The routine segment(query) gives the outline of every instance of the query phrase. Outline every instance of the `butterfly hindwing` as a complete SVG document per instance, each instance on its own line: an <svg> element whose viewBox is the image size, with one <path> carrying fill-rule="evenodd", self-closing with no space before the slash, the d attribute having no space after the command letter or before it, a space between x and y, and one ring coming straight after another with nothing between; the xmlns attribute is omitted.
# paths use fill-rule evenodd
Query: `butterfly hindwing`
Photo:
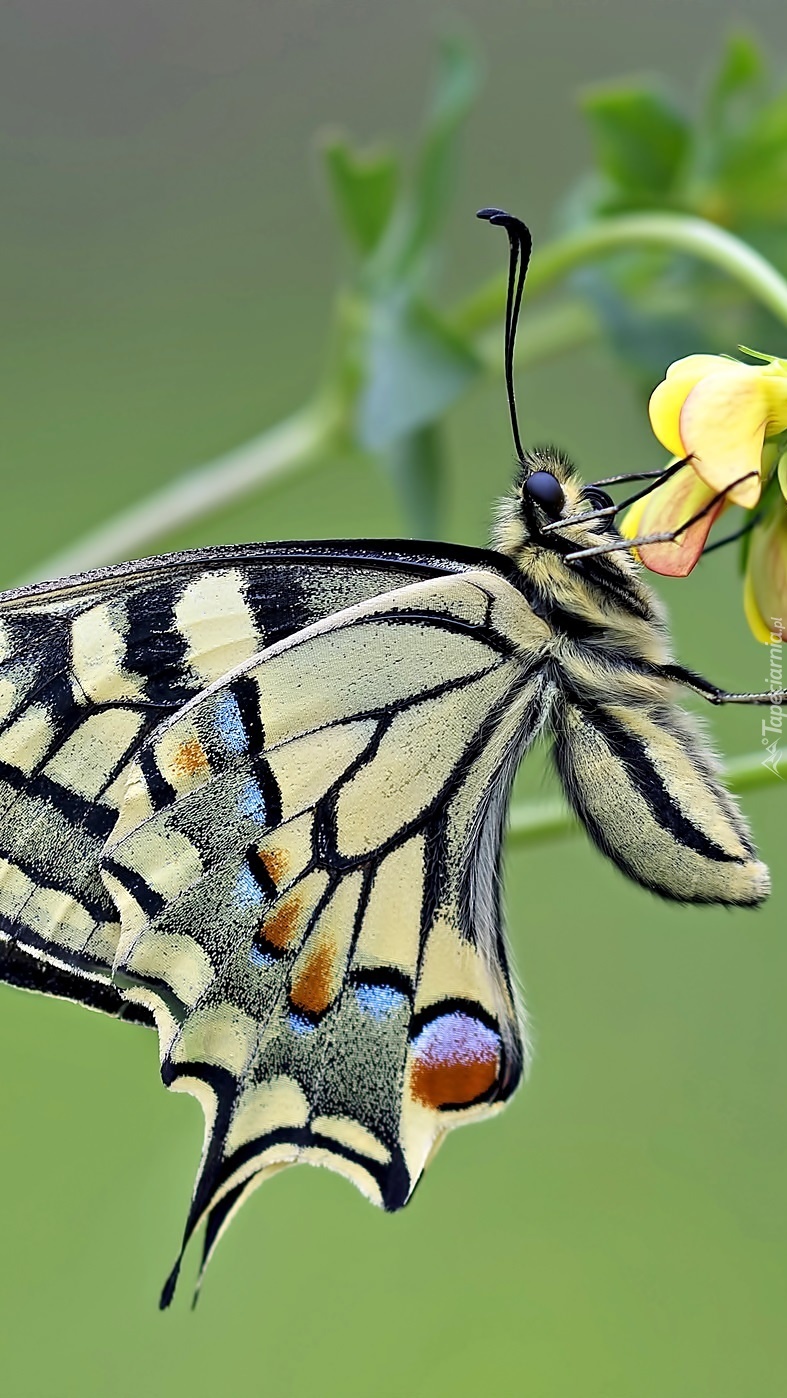
<svg viewBox="0 0 787 1398"><path fill-rule="evenodd" d="M675 704L663 701L637 704L587 703L572 692L554 704L555 762L568 799L596 844L631 878L660 895L685 902L715 902L756 905L768 894L768 871L756 855L744 820L731 795L721 785L714 760L695 722Z"/></svg>
<svg viewBox="0 0 787 1398"><path fill-rule="evenodd" d="M102 870L122 920L114 976L129 1001L153 1012L159 1031L164 1081L197 1094L206 1111L206 1145L184 1241L207 1215L207 1253L240 1200L267 1175L298 1159L326 1164L346 1175L377 1203L394 1209L407 1201L428 1159L451 1126L494 1110L510 1095L520 1075L522 1047L499 921L496 886L505 800L515 765L544 712L543 677L529 674L511 641L511 608L522 604L509 585L483 572L415 584L346 610L270 648L188 704L146 740L131 767L117 827L107 845Z"/></svg>

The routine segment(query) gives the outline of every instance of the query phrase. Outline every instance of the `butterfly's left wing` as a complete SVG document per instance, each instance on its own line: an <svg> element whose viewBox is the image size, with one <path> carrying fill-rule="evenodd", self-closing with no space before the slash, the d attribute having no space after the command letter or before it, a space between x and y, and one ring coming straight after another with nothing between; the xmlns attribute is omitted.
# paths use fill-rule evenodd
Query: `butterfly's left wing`
<svg viewBox="0 0 787 1398"><path fill-rule="evenodd" d="M164 1082L197 1095L206 1111L206 1144L183 1244L206 1216L206 1258L231 1214L261 1179L298 1160L328 1165L347 1176L375 1202L393 1210L406 1202L430 1156L450 1127L495 1111L513 1091L521 1072L522 1046L500 924L497 885L500 841L509 787L518 759L544 715L548 684L536 660L542 625L510 584L483 572L416 584L346 610L274 646L196 698L146 740L133 767L118 822L105 851L102 872L122 918L113 978L127 1000L151 1010L158 1025Z"/></svg>
<svg viewBox="0 0 787 1398"><path fill-rule="evenodd" d="M110 978L119 932L116 910L98 873L101 851L117 817L130 760L160 722L215 680L267 647L337 611L418 579L496 563L477 551L390 540L230 546L162 556L0 594L0 981L68 998L111 1013L150 1021L147 1010L124 1002Z"/></svg>

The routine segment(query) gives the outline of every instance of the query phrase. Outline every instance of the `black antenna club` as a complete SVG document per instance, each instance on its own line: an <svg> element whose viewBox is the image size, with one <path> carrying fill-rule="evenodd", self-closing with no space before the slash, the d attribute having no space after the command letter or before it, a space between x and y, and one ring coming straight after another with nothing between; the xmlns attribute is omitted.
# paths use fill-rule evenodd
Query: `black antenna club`
<svg viewBox="0 0 787 1398"><path fill-rule="evenodd" d="M524 284L532 249L532 238L528 227L519 219L498 208L489 207L478 210L477 217L505 229L509 239L510 252L504 339L505 380L513 438L520 463L524 456L517 419L513 374L515 341Z"/></svg>

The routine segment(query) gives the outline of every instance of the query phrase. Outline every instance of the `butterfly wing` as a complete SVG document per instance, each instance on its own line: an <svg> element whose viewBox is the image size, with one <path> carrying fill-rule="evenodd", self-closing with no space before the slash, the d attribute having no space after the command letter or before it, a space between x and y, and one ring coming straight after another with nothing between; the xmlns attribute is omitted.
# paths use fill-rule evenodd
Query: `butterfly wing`
<svg viewBox="0 0 787 1398"><path fill-rule="evenodd" d="M556 766L568 799L596 845L631 878L661 896L685 902L757 905L769 892L769 872L756 856L746 825L731 795L721 785L715 762L695 722L669 700L669 687L663 684L663 702L616 704L600 700L589 704L573 691L557 699L552 709Z"/></svg>
<svg viewBox="0 0 787 1398"><path fill-rule="evenodd" d="M486 572L414 584L337 614L273 647L201 694L146 739L132 765L116 827L101 866L122 922L113 975L127 1000L153 1013L159 1030L163 1081L198 1096L206 1112L206 1143L183 1245L207 1216L206 1258L235 1207L268 1175L298 1160L327 1165L351 1179L375 1203L395 1209L407 1201L429 1157L450 1127L499 1109L520 1078L522 1046L500 925L497 885L500 840L510 782L519 758L543 717L546 681L522 657L541 625L513 589ZM177 1268L162 1300L171 1297Z"/></svg>
<svg viewBox="0 0 787 1398"><path fill-rule="evenodd" d="M101 850L116 821L131 758L162 719L226 672L269 645L336 611L416 579L462 570L487 558L476 551L371 541L357 544L304 543L195 551L107 569L54 584L37 585L0 595L0 980L69 998L108 1012L151 1022L148 1011L125 1003L110 979L119 930L116 909L97 871Z"/></svg>

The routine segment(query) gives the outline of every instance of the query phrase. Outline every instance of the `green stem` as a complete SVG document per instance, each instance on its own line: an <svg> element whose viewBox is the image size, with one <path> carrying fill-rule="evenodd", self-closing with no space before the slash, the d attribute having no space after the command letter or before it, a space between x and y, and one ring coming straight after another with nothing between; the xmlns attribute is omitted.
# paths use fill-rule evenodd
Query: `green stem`
<svg viewBox="0 0 787 1398"><path fill-rule="evenodd" d="M577 820L560 800L541 802L519 803L511 808L507 839L518 844L533 843L562 838L576 833L579 828ZM723 773L727 787L737 793L752 789L769 786L787 777L787 749L782 749L774 762L765 766L764 753L754 753L732 760Z"/></svg>
<svg viewBox="0 0 787 1398"><path fill-rule="evenodd" d="M317 460L329 448L341 426L341 413L334 400L324 397L304 407L269 430L207 464L188 470L169 484L151 494L36 567L21 583L59 577L138 555L158 539Z"/></svg>
<svg viewBox="0 0 787 1398"><path fill-rule="evenodd" d="M638 246L655 246L691 254L725 272L739 283L778 319L787 325L787 282L768 261L736 236L705 220L681 214L655 213L613 217L587 226L556 240L534 254L528 276L529 295L547 290L575 268L613 252ZM464 301L455 315L454 322L460 332L474 334L499 317L505 305L506 277L498 274Z"/></svg>

